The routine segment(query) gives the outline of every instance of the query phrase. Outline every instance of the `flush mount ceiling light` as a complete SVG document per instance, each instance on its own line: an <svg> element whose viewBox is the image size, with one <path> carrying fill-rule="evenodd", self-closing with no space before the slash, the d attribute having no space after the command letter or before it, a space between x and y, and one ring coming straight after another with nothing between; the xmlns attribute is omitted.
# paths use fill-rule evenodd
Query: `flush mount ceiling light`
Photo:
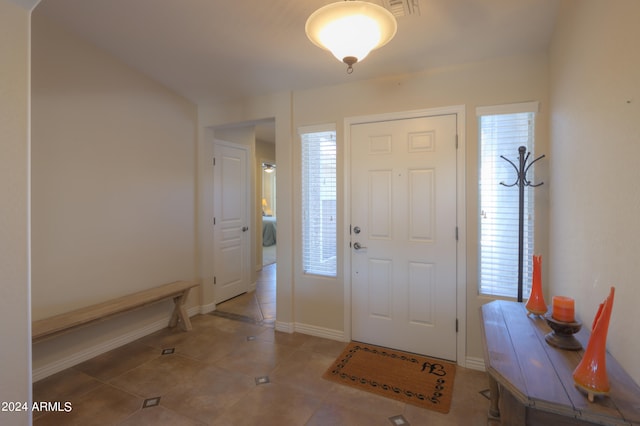
<svg viewBox="0 0 640 426"><path fill-rule="evenodd" d="M272 164L266 163L262 163L263 170L268 173L272 173L275 169L276 166Z"/></svg>
<svg viewBox="0 0 640 426"><path fill-rule="evenodd" d="M392 13L378 5L363 1L352 0L333 3L325 6L314 12L308 19L305 26L305 31L309 39L319 47L330 51L338 60L342 61L348 65L347 73L351 73L353 64L363 60L371 51L388 43L394 36L397 30L396 20Z"/></svg>

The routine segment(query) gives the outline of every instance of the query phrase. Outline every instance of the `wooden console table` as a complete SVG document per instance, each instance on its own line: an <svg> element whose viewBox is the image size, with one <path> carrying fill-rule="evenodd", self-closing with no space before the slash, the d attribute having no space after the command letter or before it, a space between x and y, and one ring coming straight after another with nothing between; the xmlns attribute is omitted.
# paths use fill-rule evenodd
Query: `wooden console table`
<svg viewBox="0 0 640 426"><path fill-rule="evenodd" d="M596 400L590 404L586 395L577 389L573 382L572 373L582 357L584 350L570 351L555 348L546 343L544 336L551 331L545 320L537 316L528 317L523 303L497 300L484 305L481 309L481 321L485 363L489 378L491 398L490 418L499 418L502 425L587 425L591 424L610 425L640 425L640 388L628 375L611 355L607 352L607 369L611 390L608 396L596 396ZM583 327L575 336L585 349L589 338L588 325Z"/></svg>

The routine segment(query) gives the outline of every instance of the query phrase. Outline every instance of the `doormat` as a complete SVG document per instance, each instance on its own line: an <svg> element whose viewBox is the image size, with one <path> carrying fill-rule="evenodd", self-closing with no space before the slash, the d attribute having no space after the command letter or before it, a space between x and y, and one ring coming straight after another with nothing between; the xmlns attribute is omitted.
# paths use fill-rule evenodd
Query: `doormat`
<svg viewBox="0 0 640 426"><path fill-rule="evenodd" d="M328 370L324 373L323 378L328 380L443 413L449 412L452 397L455 372L455 364L441 360L361 343L351 342Z"/></svg>

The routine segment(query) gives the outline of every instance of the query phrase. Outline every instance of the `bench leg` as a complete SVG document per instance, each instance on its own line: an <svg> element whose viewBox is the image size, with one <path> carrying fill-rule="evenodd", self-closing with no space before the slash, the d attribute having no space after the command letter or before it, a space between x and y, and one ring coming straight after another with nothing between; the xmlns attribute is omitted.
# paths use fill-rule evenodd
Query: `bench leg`
<svg viewBox="0 0 640 426"><path fill-rule="evenodd" d="M180 295L173 298L175 306L169 323L169 327L172 328L176 326L180 322L182 327L184 331L188 331L192 330L192 326L187 312L185 308L185 304L189 293L189 288Z"/></svg>

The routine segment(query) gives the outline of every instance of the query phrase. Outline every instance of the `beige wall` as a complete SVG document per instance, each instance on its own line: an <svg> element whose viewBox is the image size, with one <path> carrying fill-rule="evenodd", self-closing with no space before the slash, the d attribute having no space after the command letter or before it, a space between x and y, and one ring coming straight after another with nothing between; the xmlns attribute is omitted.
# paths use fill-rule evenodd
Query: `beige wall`
<svg viewBox="0 0 640 426"><path fill-rule="evenodd" d="M38 319L173 281L197 279L196 260L196 148L197 113L194 105L89 44L63 31L40 15L36 7L32 22L33 63L32 84L32 317ZM104 342L117 340L168 318L171 312L170 302L165 302L33 346L34 371L100 346ZM189 307L199 302L196 291L190 299Z"/></svg>
<svg viewBox="0 0 640 426"><path fill-rule="evenodd" d="M201 122L222 124L275 116L280 132L277 143L279 183L278 218L286 214L288 221L279 220L279 239L293 245L279 245L278 278L278 320L283 327L300 322L331 330L342 325L342 281L324 287L298 282L293 273L293 256L299 249L297 237L288 220L294 218L297 201L293 185L297 174L296 128L301 125L336 122L340 141L344 117L385 112L463 104L467 107L467 357L481 358L481 343L477 323L478 307L490 299L477 297L477 126L474 110L476 106L535 100L542 101L537 129L536 154L546 154L547 158L536 165L536 179L546 183L536 190L537 252L543 254L543 289L547 298L562 293L576 298L578 316L588 324L611 284L618 287L609 337L609 348L636 380L640 383L640 365L635 362L640 343L628 325L637 322L639 264L633 255L640 253L637 214L640 207L639 193L635 189L637 168L633 162L639 155L640 55L634 44L640 38L633 18L639 16L640 3L630 0L604 3L596 0L563 2L549 60L548 53L496 60L411 75L259 98L233 104L203 107L200 111Z"/></svg>
<svg viewBox="0 0 640 426"><path fill-rule="evenodd" d="M550 231L551 263L550 284L552 293L570 296L576 299L577 316L586 324L591 324L597 308L607 295L611 285L617 287L608 337L608 348L636 381L640 384L640 366L637 356L640 351L640 333L636 325L640 322L639 300L640 254L640 192L638 188L640 148L640 51L637 46L640 39L640 28L637 23L640 12L640 2L633 0L606 2L595 0L563 1L550 53L552 106L551 127L551 226Z"/></svg>
<svg viewBox="0 0 640 426"><path fill-rule="evenodd" d="M482 357L476 311L488 299L477 297L477 139L475 106L541 100L536 152L549 155L536 171L547 184L537 191L538 251L545 255L544 284L546 296L563 293L576 298L578 317L588 324L611 284L618 288L609 336L609 348L639 383L640 367L634 360L640 344L628 325L637 322L639 267L634 255L639 252L637 215L640 199L634 186L637 173L633 159L638 156L640 56L634 44L640 37L633 18L640 15L640 4L633 0L611 2L564 0L550 53L501 59L415 74L292 93L285 92L226 105L200 105L198 111L198 186L194 184L196 121L192 105L83 43L44 25L33 30L42 43L33 59L45 65L34 70L34 158L34 316L39 317L67 309L77 301L94 302L126 290L123 281L142 288L173 279L199 277L203 279L202 303L212 302L212 273L203 264L211 258L210 201L207 165L215 126L276 117L278 172L279 259L278 266L278 323L281 329L293 329L297 323L340 332L343 322L343 284L340 280L324 288L295 280L293 258L299 244L293 226L296 210L297 126L335 121L340 142L344 117L464 104L467 111L467 357ZM29 16L17 1L0 0L0 68L4 69L0 85L0 132L3 148L0 187L3 208L1 234L3 342L1 373L1 400L26 399L30 394L28 318L29 309L28 202L28 88ZM166 304L102 326L91 333L75 335L67 352L54 344L54 352L36 349L36 362L45 364L83 349L73 346L85 338L116 339L134 322L137 326L166 314ZM128 263L116 249L130 246L145 253ZM179 240L165 250L147 246L144 241L163 242ZM178 249L182 250L169 272L163 262ZM195 216L198 220L199 258L196 254ZM72 178L81 171L90 178L79 182ZM150 225L132 229L143 218L150 220ZM10 419L17 424L28 423L22 416ZM200 199L196 216L194 190ZM114 122L126 124L124 129L114 129ZM55 262L46 261L47 253L53 253ZM124 229L135 231L130 235L117 234ZM101 235L108 244L94 244ZM69 276L76 283L67 289ZM68 71L77 79L65 78Z"/></svg>
<svg viewBox="0 0 640 426"><path fill-rule="evenodd" d="M29 208L28 204L29 184L29 54L30 8L33 2L20 2L0 0L0 80L0 201L0 335L2 339L0 354L0 401L31 401L30 302L28 223ZM0 411L0 425L28 425L30 416L27 412L10 412Z"/></svg>
<svg viewBox="0 0 640 426"><path fill-rule="evenodd" d="M545 52L537 55L519 56L426 71L422 73L354 83L339 86L296 92L293 106L294 126L333 122L338 125L338 142L340 155L345 156L341 146L344 119L353 116L459 105L466 105L466 186L467 291L467 357L481 359L482 353L478 322L478 310L480 305L491 300L477 295L477 176L478 172L477 127L475 108L481 106L537 100L541 102L541 110L538 119L536 150L540 153L547 152L548 132L548 103L547 58ZM343 326L343 293L344 283L340 280L333 282L315 282L297 275L295 295L295 310L297 322L341 330ZM539 232L536 236L536 251L545 255L547 250L545 234L547 213L545 200L547 188L541 186L536 194L539 200L536 218ZM537 171L541 180L544 180L544 168L540 167Z"/></svg>
<svg viewBox="0 0 640 426"><path fill-rule="evenodd" d="M298 209L299 156L297 130L299 126L327 123L337 123L339 152L342 157L343 124L345 118L362 115L461 105L466 105L467 247L467 357L481 359L482 353L477 317L479 306L489 300L477 296L477 126L475 116L476 106L537 100L541 102L541 112L538 118L538 137L536 144L538 152L546 154L548 147L548 63L546 53L469 64L421 73L293 92L287 105L287 93L249 100L243 103L213 106L200 109L200 123L231 123L271 116L276 117L278 172L278 239L284 243L278 245L278 324L282 329L299 327L308 331L337 336L344 332L344 280L308 280L295 273L294 262L300 249L299 234L293 227ZM546 256L547 198L547 187L541 187L537 194L540 208L536 216L539 233L536 251ZM537 171L541 180L545 180L545 167L540 167ZM339 171L342 180L344 165L339 158ZM288 129L284 126L292 115L292 121Z"/></svg>

